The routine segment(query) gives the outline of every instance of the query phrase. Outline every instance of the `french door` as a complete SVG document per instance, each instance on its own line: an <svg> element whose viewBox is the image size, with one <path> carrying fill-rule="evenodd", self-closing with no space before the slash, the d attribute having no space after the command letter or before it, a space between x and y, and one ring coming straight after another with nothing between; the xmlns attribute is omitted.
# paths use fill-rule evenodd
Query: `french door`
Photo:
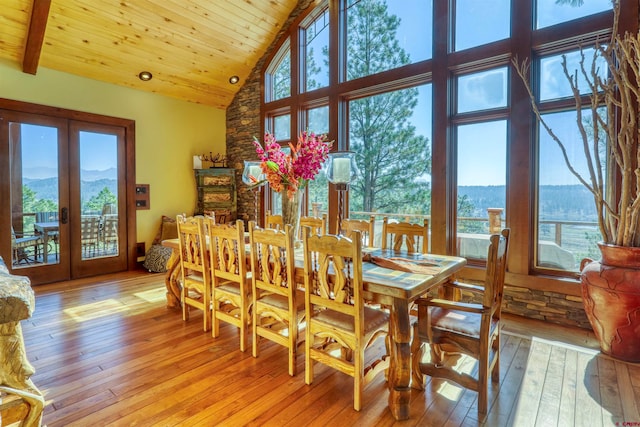
<svg viewBox="0 0 640 427"><path fill-rule="evenodd" d="M125 176L125 129L120 126L105 125L27 113L0 110L0 166L3 182L0 191L2 198L0 229L3 237L0 249L6 264L14 273L28 276L34 284L65 280L119 271L127 270L127 212Z"/></svg>

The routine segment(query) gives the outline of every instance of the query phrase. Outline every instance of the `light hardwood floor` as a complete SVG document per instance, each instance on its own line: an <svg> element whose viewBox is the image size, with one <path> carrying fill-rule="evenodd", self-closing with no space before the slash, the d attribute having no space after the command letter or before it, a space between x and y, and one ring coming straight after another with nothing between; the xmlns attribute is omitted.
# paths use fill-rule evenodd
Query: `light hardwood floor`
<svg viewBox="0 0 640 427"><path fill-rule="evenodd" d="M36 370L32 379L45 395L44 423L48 426L172 426L253 425L258 426L349 425L465 426L478 425L476 404L477 394L440 380L428 378L425 392L412 391L411 420L396 423L387 409L388 392L382 375L365 388L363 410L357 413L352 407L352 378L317 364L315 382L308 387L304 382L304 356L298 355L298 375L292 378L287 373L287 352L275 344L265 343L258 359L238 350L237 328L223 325L218 340L202 330L201 315L195 309L189 322L182 322L180 311L166 309L163 275L136 272L36 287L36 309L33 317L22 324L28 356ZM545 323L510 317L506 320L501 359L500 384L491 388L490 410L484 426L609 426L640 425L640 366L616 361L600 354L591 334L583 330L560 328Z"/></svg>

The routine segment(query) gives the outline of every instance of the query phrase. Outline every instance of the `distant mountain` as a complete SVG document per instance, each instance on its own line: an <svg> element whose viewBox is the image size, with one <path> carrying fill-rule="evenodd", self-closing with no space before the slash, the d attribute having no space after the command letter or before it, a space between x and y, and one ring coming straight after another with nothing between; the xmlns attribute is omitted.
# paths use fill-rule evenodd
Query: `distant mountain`
<svg viewBox="0 0 640 427"><path fill-rule="evenodd" d="M54 178L58 175L58 168L40 167L35 168L23 168L23 177L33 180L41 179ZM85 181L93 181L103 179L117 179L117 168L110 168L105 170L81 170L81 179Z"/></svg>
<svg viewBox="0 0 640 427"><path fill-rule="evenodd" d="M42 179L53 178L57 176L58 172L57 168L43 167L38 167L36 168L24 168L22 172L24 178L33 179Z"/></svg>
<svg viewBox="0 0 640 427"><path fill-rule="evenodd" d="M23 184L34 191L37 199L57 201L58 195L58 178L36 179L28 179L24 178ZM89 180L81 180L81 201L86 202L99 193L103 188L107 187L113 194L117 193L117 179L106 179Z"/></svg>
<svg viewBox="0 0 640 427"><path fill-rule="evenodd" d="M117 180L117 168L110 168L105 170L81 170L81 180L86 181L109 180Z"/></svg>
<svg viewBox="0 0 640 427"><path fill-rule="evenodd" d="M544 185L540 187L539 202L539 210L541 219L571 220L578 218L585 221L596 221L592 194L583 185ZM467 196L469 201L474 207L473 216L481 217L485 216L488 208L505 208L505 200L506 190L504 186L459 186L458 191L458 196Z"/></svg>

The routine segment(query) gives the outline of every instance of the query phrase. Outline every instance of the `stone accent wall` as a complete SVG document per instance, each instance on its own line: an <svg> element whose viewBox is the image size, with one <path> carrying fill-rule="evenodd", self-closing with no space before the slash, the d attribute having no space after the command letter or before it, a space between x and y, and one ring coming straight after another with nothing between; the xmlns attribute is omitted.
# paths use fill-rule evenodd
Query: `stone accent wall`
<svg viewBox="0 0 640 427"><path fill-rule="evenodd" d="M261 87L261 74L266 60L274 49L276 44L295 19L312 4L312 0L300 0L278 34L261 59L259 60L228 108L226 112L226 153L228 160L228 166L236 169L238 214L238 218L245 220L254 218L254 195L242 181L243 160L258 160L252 142L254 136L262 140L261 131L261 125L260 108L263 91Z"/></svg>
<svg viewBox="0 0 640 427"><path fill-rule="evenodd" d="M238 219L253 219L254 211L254 196L242 181L243 161L247 159L257 159L252 141L254 136L261 138L261 127L260 108L263 91L261 85L261 73L266 60L272 52L283 33L291 24L312 2L311 0L300 0L297 7L293 10L281 31L263 56L257 63L226 111L226 151L229 167L237 169ZM503 308L505 312L565 325L571 325L591 329L583 309L581 298L558 293L537 291L524 288L505 286ZM463 296L469 300L470 296Z"/></svg>
<svg viewBox="0 0 640 427"><path fill-rule="evenodd" d="M508 313L534 319L544 320L549 322L563 325L574 326L587 329L591 329L590 325L585 313L581 297L546 291L541 291L524 288L505 285L503 296L503 302L502 311ZM480 302L479 298L471 292L463 292L462 300L466 302Z"/></svg>

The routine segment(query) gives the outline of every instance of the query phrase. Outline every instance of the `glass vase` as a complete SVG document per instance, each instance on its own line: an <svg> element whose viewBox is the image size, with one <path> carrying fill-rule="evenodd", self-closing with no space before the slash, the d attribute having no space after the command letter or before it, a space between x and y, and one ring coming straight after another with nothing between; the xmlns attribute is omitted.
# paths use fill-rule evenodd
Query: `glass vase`
<svg viewBox="0 0 640 427"><path fill-rule="evenodd" d="M283 224L291 224L292 228L292 232L296 241L300 240L299 230L300 214L301 192L299 191L295 192L292 198L289 198L287 192L283 190L282 197L282 210Z"/></svg>

